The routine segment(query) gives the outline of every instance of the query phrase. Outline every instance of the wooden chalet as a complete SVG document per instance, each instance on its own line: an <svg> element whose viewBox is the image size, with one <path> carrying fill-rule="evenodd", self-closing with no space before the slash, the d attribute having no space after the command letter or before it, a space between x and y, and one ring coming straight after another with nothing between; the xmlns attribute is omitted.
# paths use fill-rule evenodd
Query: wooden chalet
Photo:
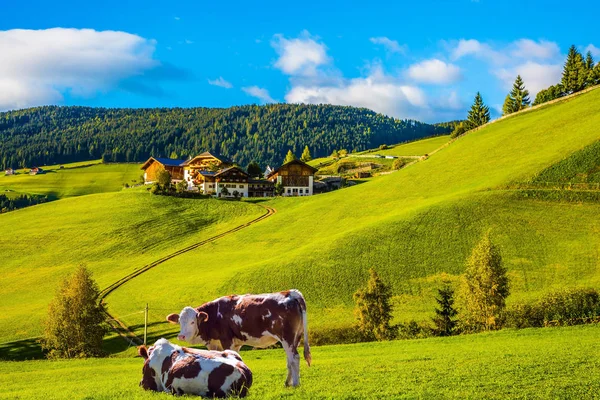
<svg viewBox="0 0 600 400"><path fill-rule="evenodd" d="M29 174L30 175L36 175L44 173L44 170L42 168L38 167L34 167L30 169Z"/></svg>
<svg viewBox="0 0 600 400"><path fill-rule="evenodd" d="M248 184L248 197L273 197L275 193L274 192L275 183L265 179L249 179Z"/></svg>
<svg viewBox="0 0 600 400"><path fill-rule="evenodd" d="M9 168L5 170L5 175L15 175L15 170L11 168Z"/></svg>
<svg viewBox="0 0 600 400"><path fill-rule="evenodd" d="M218 197L248 197L249 175L240 168L234 166L223 169L214 175L215 183L215 192ZM226 188L226 191L222 190Z"/></svg>
<svg viewBox="0 0 600 400"><path fill-rule="evenodd" d="M176 182L183 180L184 176L184 168L182 164L185 163L185 160L173 159L167 158L151 157L142 165L141 169L144 170L144 180L147 185L156 181L158 172L163 169L170 172L172 180Z"/></svg>
<svg viewBox="0 0 600 400"><path fill-rule="evenodd" d="M227 158L216 153L205 152L188 160L183 163L183 178L188 184L188 190L201 190L205 193L209 193L208 187L212 182L214 185L214 180L207 182L207 188L202 187L206 179L211 179L209 174L205 174L205 172L212 172L216 173L226 168L233 166L233 162Z"/></svg>
<svg viewBox="0 0 600 400"><path fill-rule="evenodd" d="M283 185L283 196L308 196L313 194L313 189L314 175L317 171L317 169L297 159L291 161L272 171L267 177L268 180L274 183L279 183Z"/></svg>

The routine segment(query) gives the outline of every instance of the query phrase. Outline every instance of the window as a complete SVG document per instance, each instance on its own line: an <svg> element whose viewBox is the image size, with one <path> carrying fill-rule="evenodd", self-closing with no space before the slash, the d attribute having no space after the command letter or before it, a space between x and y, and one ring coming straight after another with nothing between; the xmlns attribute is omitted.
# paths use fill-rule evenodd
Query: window
<svg viewBox="0 0 600 400"><path fill-rule="evenodd" d="M288 187L287 192L289 195L291 192L291 191Z"/></svg>
<svg viewBox="0 0 600 400"><path fill-rule="evenodd" d="M302 194L303 194L303 189L300 189L299 193Z"/></svg>
<svg viewBox="0 0 600 400"><path fill-rule="evenodd" d="M239 188L242 189L244 188L244 185L239 185Z"/></svg>

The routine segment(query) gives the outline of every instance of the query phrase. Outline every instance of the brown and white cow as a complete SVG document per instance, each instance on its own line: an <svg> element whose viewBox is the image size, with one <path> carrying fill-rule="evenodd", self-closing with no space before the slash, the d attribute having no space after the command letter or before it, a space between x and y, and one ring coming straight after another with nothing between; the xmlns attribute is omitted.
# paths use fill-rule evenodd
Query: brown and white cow
<svg viewBox="0 0 600 400"><path fill-rule="evenodd" d="M138 353L146 360L142 369L143 375L140 385L143 389L161 392L167 392L178 395L191 394L212 397L223 397L234 395L245 396L252 383L252 374L250 370L243 362L239 354L231 350L219 351L209 351L186 348L171 343L165 339L160 339L148 349L144 346L138 347Z"/></svg>
<svg viewBox="0 0 600 400"><path fill-rule="evenodd" d="M180 325L180 332L178 339L189 343L206 345L209 350L218 350L229 349L237 351L244 345L262 348L281 342L286 353L288 373L286 385L299 386L300 358L297 349L304 332L304 358L310 367L311 356L309 343L305 299L299 291L294 289L276 293L253 295L234 295L222 297L195 308L185 307L179 315L171 314L166 317L168 321Z"/></svg>

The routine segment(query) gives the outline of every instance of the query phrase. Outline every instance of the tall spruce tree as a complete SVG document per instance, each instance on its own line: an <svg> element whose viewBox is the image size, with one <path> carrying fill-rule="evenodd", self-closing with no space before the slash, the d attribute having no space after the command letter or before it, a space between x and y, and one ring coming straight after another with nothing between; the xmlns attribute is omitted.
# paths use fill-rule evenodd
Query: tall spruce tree
<svg viewBox="0 0 600 400"><path fill-rule="evenodd" d="M586 55L585 62L585 67L587 75L586 86L587 88L596 84L596 74L594 62L593 57L590 51L588 51Z"/></svg>
<svg viewBox="0 0 600 400"><path fill-rule="evenodd" d="M285 158L284 163L285 164L291 161L296 160L296 157L292 151L293 150L288 150L288 152Z"/></svg>
<svg viewBox="0 0 600 400"><path fill-rule="evenodd" d="M514 108L515 108L514 102L510 94L507 94L502 108L503 116L509 115L510 114L514 112Z"/></svg>
<svg viewBox="0 0 600 400"><path fill-rule="evenodd" d="M468 113L467 120L468 129L472 129L478 127L487 123L490 121L490 112L489 107L484 104L481 94L477 92L472 106Z"/></svg>
<svg viewBox="0 0 600 400"><path fill-rule="evenodd" d="M438 336L449 336L454 334L457 323L456 317L458 313L454 306L454 290L450 285L446 284L445 286L438 290L438 295L435 299L439 307L435 309L436 316L432 319L435 325L435 331Z"/></svg>
<svg viewBox="0 0 600 400"><path fill-rule="evenodd" d="M588 78L584 60L581 54L573 44L569 50L566 61L564 65L562 79L562 85L566 94L571 94L580 91L584 89Z"/></svg>
<svg viewBox="0 0 600 400"><path fill-rule="evenodd" d="M520 75L518 75L514 82L512 91L510 92L510 96L513 100L513 112L517 112L528 107L531 103L529 96L529 91L525 87L525 85Z"/></svg>
<svg viewBox="0 0 600 400"><path fill-rule="evenodd" d="M308 146L305 146L305 147L301 156L300 160L304 162L308 162L308 161L312 160L312 157Z"/></svg>

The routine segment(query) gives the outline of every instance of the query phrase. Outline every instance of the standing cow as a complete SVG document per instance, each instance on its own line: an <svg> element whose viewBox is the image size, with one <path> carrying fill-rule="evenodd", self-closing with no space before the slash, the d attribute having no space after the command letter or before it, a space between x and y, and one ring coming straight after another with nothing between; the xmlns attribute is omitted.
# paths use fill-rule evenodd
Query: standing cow
<svg viewBox="0 0 600 400"><path fill-rule="evenodd" d="M305 299L298 290L292 290L275 293L255 295L234 295L222 297L195 308L185 307L179 315L171 314L166 317L169 322L180 325L180 333L178 339L189 343L206 345L209 350L218 350L229 349L237 351L244 345L260 348L265 348L280 341L286 353L288 373L286 385L299 386L300 358L297 348L304 332L304 358L310 367L311 356L309 343Z"/></svg>
<svg viewBox="0 0 600 400"><path fill-rule="evenodd" d="M176 395L191 394L212 397L225 397L233 395L245 396L252 383L252 374L250 370L242 361L241 357L236 352L229 350L218 352L193 349L177 346L164 339L160 339L148 349L144 346L139 347L138 352L145 360L142 371L143 375L140 385L143 389L161 392L169 392Z"/></svg>

